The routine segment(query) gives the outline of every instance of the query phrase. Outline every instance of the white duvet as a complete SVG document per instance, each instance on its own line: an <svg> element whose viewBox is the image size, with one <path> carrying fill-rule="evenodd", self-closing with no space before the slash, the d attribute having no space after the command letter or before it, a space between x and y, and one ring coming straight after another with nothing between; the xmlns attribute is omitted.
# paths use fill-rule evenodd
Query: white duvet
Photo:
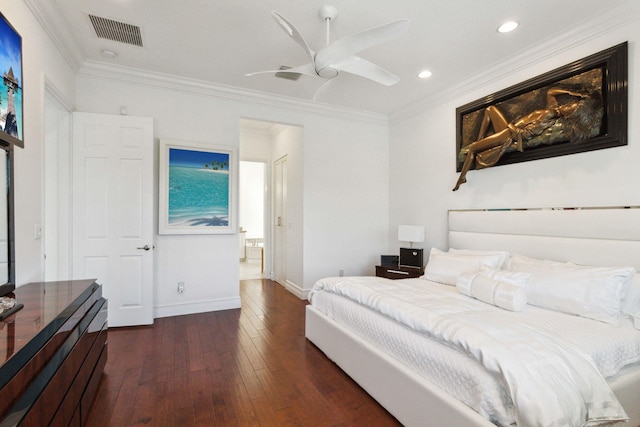
<svg viewBox="0 0 640 427"><path fill-rule="evenodd" d="M376 311L404 325L458 350L475 359L500 380L516 407L516 420L519 426L589 426L627 418L622 407L590 358L574 346L562 341L551 332L533 328L525 323L514 322L514 315L470 299L465 299L454 293L432 289L428 292L416 294L415 287L401 281L390 281L367 277L352 278L330 278L319 281L310 294L310 301L315 293L323 291L339 295Z"/></svg>

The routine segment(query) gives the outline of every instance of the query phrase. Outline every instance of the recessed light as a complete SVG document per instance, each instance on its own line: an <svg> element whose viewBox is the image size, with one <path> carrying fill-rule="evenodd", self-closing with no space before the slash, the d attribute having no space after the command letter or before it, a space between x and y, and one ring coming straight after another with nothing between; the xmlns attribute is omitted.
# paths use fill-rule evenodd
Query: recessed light
<svg viewBox="0 0 640 427"><path fill-rule="evenodd" d="M432 76L432 72L428 70L422 70L418 75L419 78L423 79L428 78Z"/></svg>
<svg viewBox="0 0 640 427"><path fill-rule="evenodd" d="M500 33L506 33L510 32L514 30L519 26L518 22L512 21L507 21L499 26L496 30Z"/></svg>
<svg viewBox="0 0 640 427"><path fill-rule="evenodd" d="M103 57L110 59L115 59L117 56L118 55L114 52L110 50L102 50L101 54L102 54Z"/></svg>

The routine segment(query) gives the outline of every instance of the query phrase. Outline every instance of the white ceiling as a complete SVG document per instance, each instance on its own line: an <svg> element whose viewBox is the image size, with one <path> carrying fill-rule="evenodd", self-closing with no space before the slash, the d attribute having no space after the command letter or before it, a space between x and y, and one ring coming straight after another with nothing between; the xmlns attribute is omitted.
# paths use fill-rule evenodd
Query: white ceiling
<svg viewBox="0 0 640 427"><path fill-rule="evenodd" d="M338 8L338 15L332 24L332 40L400 18L411 19L410 29L404 36L358 54L401 77L396 86L385 87L365 79L343 73L334 80L317 102L385 114L390 114L489 70L550 40L569 36L576 29L612 9L636 0L303 0L26 0L47 22L45 26L69 57L74 57L78 67L85 63L104 62L114 66L140 69L222 86L309 100L323 81L318 78L303 76L296 82L265 75L246 77L245 73L303 64L306 60L304 51L285 34L270 15L270 10L276 10L289 19L316 50L324 44L325 28L318 10L328 3ZM88 13L141 27L144 47L140 47L98 38L88 18ZM500 34L495 30L504 20L517 20L521 25L514 33ZM434 76L425 80L417 79L417 73L425 68L431 70ZM118 54L115 59L104 58L102 50L109 50Z"/></svg>

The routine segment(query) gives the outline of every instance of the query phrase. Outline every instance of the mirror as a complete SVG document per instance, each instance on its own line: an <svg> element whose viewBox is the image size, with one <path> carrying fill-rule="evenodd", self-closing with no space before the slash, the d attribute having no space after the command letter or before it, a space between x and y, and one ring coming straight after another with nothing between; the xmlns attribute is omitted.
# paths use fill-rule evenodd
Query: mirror
<svg viewBox="0 0 640 427"><path fill-rule="evenodd" d="M4 196L0 197L0 296L9 293L15 289L15 271L14 248L13 184L13 171L12 167L13 153L13 145L0 140L0 181L4 190Z"/></svg>

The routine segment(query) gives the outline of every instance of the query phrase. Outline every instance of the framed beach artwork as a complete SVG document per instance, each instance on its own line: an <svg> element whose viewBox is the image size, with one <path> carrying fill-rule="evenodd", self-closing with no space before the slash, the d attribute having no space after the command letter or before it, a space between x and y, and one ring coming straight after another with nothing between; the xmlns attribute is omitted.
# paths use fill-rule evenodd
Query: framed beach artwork
<svg viewBox="0 0 640 427"><path fill-rule="evenodd" d="M236 205L235 196L237 169L237 156L235 147L217 146L171 140L160 140L159 169L159 234L235 234L235 219Z"/></svg>

